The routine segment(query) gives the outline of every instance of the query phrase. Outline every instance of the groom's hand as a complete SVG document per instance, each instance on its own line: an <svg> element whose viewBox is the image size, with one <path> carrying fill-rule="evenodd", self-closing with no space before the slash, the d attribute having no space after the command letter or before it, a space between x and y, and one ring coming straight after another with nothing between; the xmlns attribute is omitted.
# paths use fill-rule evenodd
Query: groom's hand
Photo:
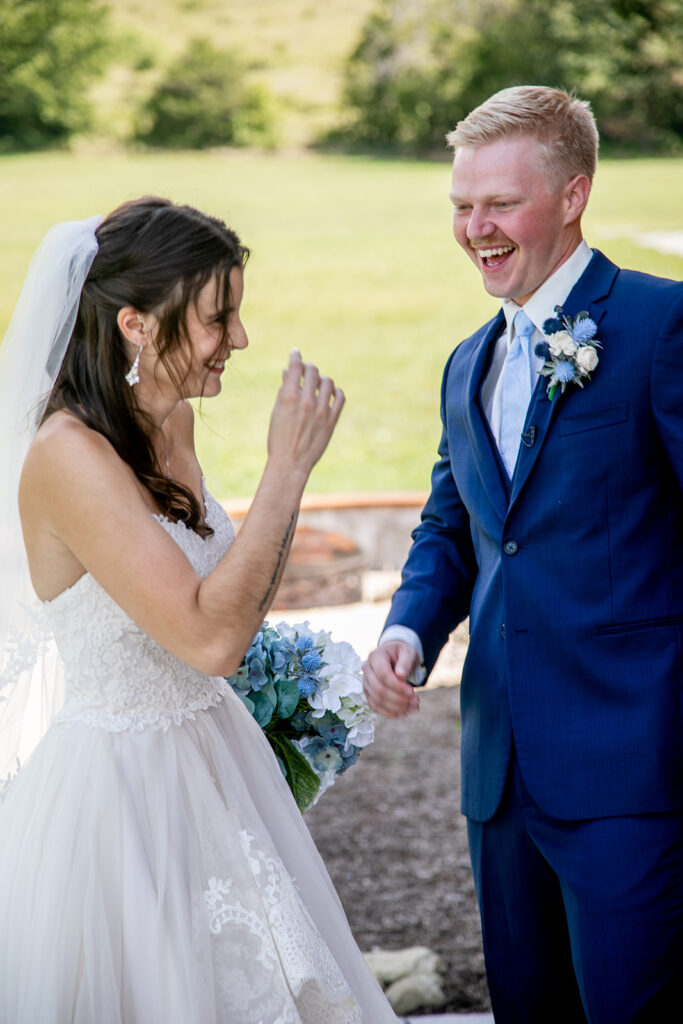
<svg viewBox="0 0 683 1024"><path fill-rule="evenodd" d="M416 650L406 642L393 640L383 644L372 652L363 666L364 690L371 708L382 716L391 718L404 716L410 712L419 710L419 699L416 691L407 680L417 668L419 664L419 656Z"/></svg>

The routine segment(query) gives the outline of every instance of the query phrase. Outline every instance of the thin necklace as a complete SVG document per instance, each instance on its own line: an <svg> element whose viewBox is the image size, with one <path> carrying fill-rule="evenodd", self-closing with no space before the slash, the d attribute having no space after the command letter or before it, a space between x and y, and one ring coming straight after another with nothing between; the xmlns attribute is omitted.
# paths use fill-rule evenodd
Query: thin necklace
<svg viewBox="0 0 683 1024"><path fill-rule="evenodd" d="M172 479L170 464L167 445L165 436L162 429L161 432L161 436L164 447L165 470L165 474L168 480Z"/></svg>

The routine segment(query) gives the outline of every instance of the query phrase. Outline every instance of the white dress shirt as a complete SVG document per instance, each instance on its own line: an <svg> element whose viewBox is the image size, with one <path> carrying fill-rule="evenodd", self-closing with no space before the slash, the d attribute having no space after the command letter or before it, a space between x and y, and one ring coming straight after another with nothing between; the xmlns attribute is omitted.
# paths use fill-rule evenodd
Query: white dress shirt
<svg viewBox="0 0 683 1024"><path fill-rule="evenodd" d="M502 404L502 370L512 338L512 323L517 312L522 308L536 327L530 344L532 382L531 393L533 394L538 374L543 364L543 359L535 354L535 347L544 337L541 328L545 320L554 316L555 305L562 306L588 265L594 253L583 239L568 259L539 287L522 307L511 299L502 299L502 305L506 326L496 341L490 367L481 387L481 402L493 436L497 443L500 433L500 423ZM409 627L398 624L386 628L379 639L379 645L395 640L402 640L414 647L420 658L420 665L410 681L420 686L426 675L422 643L418 634Z"/></svg>

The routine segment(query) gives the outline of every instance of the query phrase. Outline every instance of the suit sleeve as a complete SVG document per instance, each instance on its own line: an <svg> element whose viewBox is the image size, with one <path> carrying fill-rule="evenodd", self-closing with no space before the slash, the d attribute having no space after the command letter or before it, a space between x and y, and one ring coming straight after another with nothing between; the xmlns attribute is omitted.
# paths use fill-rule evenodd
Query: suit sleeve
<svg viewBox="0 0 683 1024"><path fill-rule="evenodd" d="M430 672L451 631L468 615L472 591L477 570L468 514L458 493L451 468L445 395L449 372L453 357L452 355L443 377L441 408L443 429L438 459L432 471L431 494L422 512L420 524L412 534L413 543L402 573L402 583L394 595L386 626L400 624L408 626L418 634L423 644L425 668Z"/></svg>

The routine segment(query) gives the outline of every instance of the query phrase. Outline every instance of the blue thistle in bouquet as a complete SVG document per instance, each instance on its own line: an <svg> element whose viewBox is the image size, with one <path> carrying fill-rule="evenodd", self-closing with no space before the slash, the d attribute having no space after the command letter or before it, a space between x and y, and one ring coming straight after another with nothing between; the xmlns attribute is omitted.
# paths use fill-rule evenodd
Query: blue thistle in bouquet
<svg viewBox="0 0 683 1024"><path fill-rule="evenodd" d="M374 717L363 694L360 659L349 643L332 641L330 632L311 630L308 622L291 626L281 622L274 628L265 621L251 644L240 669L228 681L266 735L300 809L304 812L349 767L357 760L361 750L374 739Z"/></svg>

